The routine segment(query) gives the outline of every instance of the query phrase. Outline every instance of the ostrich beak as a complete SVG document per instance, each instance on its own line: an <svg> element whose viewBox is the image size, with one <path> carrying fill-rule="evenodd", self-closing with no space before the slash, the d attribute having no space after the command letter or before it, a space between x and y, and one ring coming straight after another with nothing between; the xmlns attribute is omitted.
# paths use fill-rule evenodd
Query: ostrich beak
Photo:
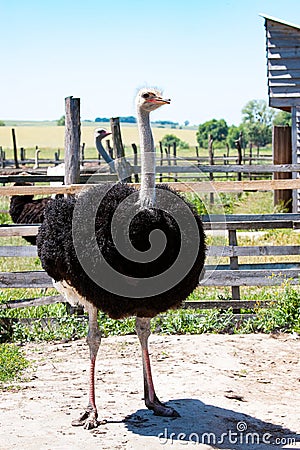
<svg viewBox="0 0 300 450"><path fill-rule="evenodd" d="M147 102L154 103L160 105L166 104L170 104L171 100L172 99L163 99L160 97L153 97L148 99L147 98Z"/></svg>

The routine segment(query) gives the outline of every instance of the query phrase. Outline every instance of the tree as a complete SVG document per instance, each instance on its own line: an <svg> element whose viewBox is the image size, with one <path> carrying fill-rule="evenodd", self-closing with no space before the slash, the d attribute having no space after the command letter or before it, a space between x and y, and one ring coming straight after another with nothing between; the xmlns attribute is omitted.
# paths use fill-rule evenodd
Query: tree
<svg viewBox="0 0 300 450"><path fill-rule="evenodd" d="M226 140L230 148L235 148L235 141L238 140L240 133L242 130L240 126L238 127L234 125L231 125L228 129L227 139Z"/></svg>
<svg viewBox="0 0 300 450"><path fill-rule="evenodd" d="M228 125L224 119L217 120L216 118L199 125L197 133L197 140L200 147L207 147L208 143L208 138L210 134L215 142L220 143L225 141L227 137L228 133Z"/></svg>
<svg viewBox="0 0 300 450"><path fill-rule="evenodd" d="M276 111L272 108L268 107L265 100L250 100L245 106L242 110L243 118L243 126L244 135L247 141L258 147L263 147L272 142L272 127L273 121Z"/></svg>
<svg viewBox="0 0 300 450"><path fill-rule="evenodd" d="M283 126L289 125L287 126L292 126L292 122L291 113L284 111L280 110L275 116L273 121L273 125L280 126L280 125Z"/></svg>
<svg viewBox="0 0 300 450"><path fill-rule="evenodd" d="M5 126L5 124L1 119L0 122L0 126Z"/></svg>
<svg viewBox="0 0 300 450"><path fill-rule="evenodd" d="M263 147L272 142L272 127L258 122L254 122L256 123L251 123L243 126L244 134L245 137L248 142L258 147Z"/></svg>
<svg viewBox="0 0 300 450"><path fill-rule="evenodd" d="M64 126L65 124L65 115L63 115L57 122L57 126Z"/></svg>
<svg viewBox="0 0 300 450"><path fill-rule="evenodd" d="M243 118L243 123L262 123L268 126L271 126L276 113L274 109L267 106L267 102L264 100L251 100L246 104L242 110Z"/></svg>
<svg viewBox="0 0 300 450"><path fill-rule="evenodd" d="M183 141L179 138L176 136L172 134L166 134L162 139L162 145L166 147L169 145L173 146L172 145L175 143L177 148L186 149L190 148L189 147L189 145L187 142Z"/></svg>

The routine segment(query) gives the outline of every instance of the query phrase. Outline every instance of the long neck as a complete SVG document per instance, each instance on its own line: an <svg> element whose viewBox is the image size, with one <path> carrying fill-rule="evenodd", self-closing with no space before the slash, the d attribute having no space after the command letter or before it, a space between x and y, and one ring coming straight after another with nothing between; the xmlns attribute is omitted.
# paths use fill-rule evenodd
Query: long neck
<svg viewBox="0 0 300 450"><path fill-rule="evenodd" d="M140 140L141 160L141 178L140 201L141 207L149 208L155 206L155 151L153 138L151 130L149 112L143 110L138 108L137 116Z"/></svg>
<svg viewBox="0 0 300 450"><path fill-rule="evenodd" d="M115 168L114 161L107 152L104 148L102 144L102 140L98 138L96 138L96 147L98 151L98 152L103 158L108 165L109 165L111 172L115 173Z"/></svg>

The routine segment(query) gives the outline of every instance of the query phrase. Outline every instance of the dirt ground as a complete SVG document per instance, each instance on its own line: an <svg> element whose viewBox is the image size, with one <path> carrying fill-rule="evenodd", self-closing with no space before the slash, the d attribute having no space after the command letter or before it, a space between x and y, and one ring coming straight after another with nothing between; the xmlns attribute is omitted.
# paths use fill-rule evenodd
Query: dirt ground
<svg viewBox="0 0 300 450"><path fill-rule="evenodd" d="M283 448L300 449L300 379L299 360L300 340L298 336L284 335L201 335L167 336L153 335L150 342L156 391L161 400L173 406L180 414L181 418L165 418L156 416L144 407L142 372L139 345L136 336L110 337L102 340L97 365L97 399L100 418L108 421L96 429L89 431L71 426L71 420L77 417L87 403L88 373L88 351L85 340L65 343L52 343L28 344L24 346L25 353L34 363L35 371L30 373L29 381L21 383L21 390L1 392L0 449L43 450L119 449L134 450L146 449L155 450L190 448L213 449L266 449Z"/></svg>

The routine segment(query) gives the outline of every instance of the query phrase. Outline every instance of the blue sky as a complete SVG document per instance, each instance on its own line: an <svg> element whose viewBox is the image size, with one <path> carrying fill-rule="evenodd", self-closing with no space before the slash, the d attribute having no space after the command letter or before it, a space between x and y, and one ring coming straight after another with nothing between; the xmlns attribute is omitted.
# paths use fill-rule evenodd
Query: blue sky
<svg viewBox="0 0 300 450"><path fill-rule="evenodd" d="M265 40L264 20L258 14L263 13L300 25L300 0L213 0L207 1L195 0L177 1L165 0L146 2L135 0L95 1L41 0L0 0L1 36L0 71L0 119L53 120L64 114L64 97L71 95L81 98L81 114L83 119L93 119L98 116L135 115L133 99L138 88L146 85L160 87L172 101L170 106L162 108L151 116L153 120L168 119L181 123L188 119L194 125L214 118L223 118L230 124L239 124L241 120L241 109L251 99L267 98Z"/></svg>

